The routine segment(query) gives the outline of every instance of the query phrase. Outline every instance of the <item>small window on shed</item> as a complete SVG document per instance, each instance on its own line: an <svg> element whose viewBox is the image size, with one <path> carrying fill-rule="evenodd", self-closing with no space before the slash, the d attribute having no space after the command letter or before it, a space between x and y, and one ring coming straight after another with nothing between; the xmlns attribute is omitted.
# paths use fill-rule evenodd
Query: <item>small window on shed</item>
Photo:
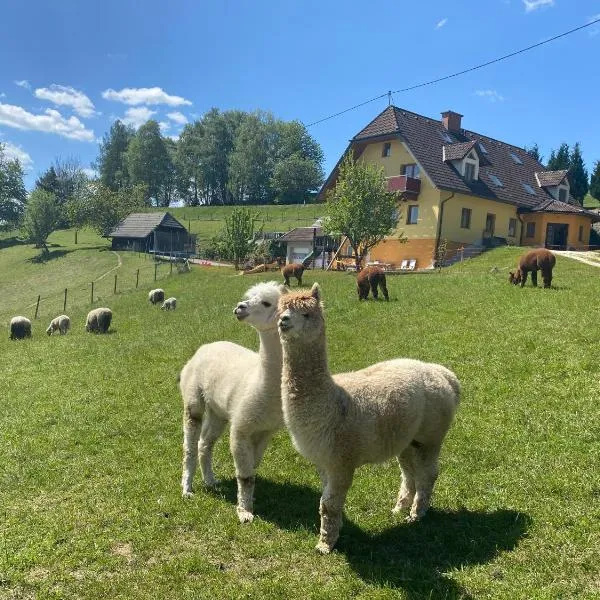
<svg viewBox="0 0 600 600"><path fill-rule="evenodd" d="M519 156L512 152L511 151L510 155L513 161L517 164L522 165L523 163Z"/></svg>
<svg viewBox="0 0 600 600"><path fill-rule="evenodd" d="M526 237L529 238L533 238L535 235L535 222L528 222L526 226Z"/></svg>
<svg viewBox="0 0 600 600"><path fill-rule="evenodd" d="M382 157L389 157L391 154L391 143L389 142L387 142L383 144L382 153Z"/></svg>

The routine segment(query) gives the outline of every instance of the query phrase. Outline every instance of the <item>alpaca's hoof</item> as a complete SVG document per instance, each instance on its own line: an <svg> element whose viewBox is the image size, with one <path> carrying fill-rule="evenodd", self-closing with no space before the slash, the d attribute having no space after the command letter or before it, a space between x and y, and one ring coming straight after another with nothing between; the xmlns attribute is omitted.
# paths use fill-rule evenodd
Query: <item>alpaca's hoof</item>
<svg viewBox="0 0 600 600"><path fill-rule="evenodd" d="M392 510L392 514L397 514L403 511L411 508L413 502L413 498L405 497L400 499Z"/></svg>
<svg viewBox="0 0 600 600"><path fill-rule="evenodd" d="M182 497L187 499L188 498L192 498L194 497L194 493L191 489L189 490L183 490L182 493Z"/></svg>
<svg viewBox="0 0 600 600"><path fill-rule="evenodd" d="M237 512L240 523L250 523L254 520L254 515L249 511L245 509L238 507L237 508Z"/></svg>
<svg viewBox="0 0 600 600"><path fill-rule="evenodd" d="M323 541L319 541L315 548L320 554L325 555L330 554L333 549L334 548Z"/></svg>
<svg viewBox="0 0 600 600"><path fill-rule="evenodd" d="M420 515L416 513L411 512L405 519L406 523L414 523L420 521L423 515Z"/></svg>

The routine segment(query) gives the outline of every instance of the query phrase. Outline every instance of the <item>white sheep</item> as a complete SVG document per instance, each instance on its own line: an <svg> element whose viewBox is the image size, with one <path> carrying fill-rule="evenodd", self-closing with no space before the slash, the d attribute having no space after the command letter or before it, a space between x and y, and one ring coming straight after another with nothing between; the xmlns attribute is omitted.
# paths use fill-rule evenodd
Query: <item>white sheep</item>
<svg viewBox="0 0 600 600"><path fill-rule="evenodd" d="M161 307L161 310L175 310L177 301L175 297L170 297L164 301Z"/></svg>
<svg viewBox="0 0 600 600"><path fill-rule="evenodd" d="M204 484L211 487L217 484L212 467L212 453L214 444L230 421L230 447L235 465L238 487L237 512L240 523L253 521L253 496L256 470L273 433L284 426L281 405L281 347L277 329L277 303L285 288L275 282L258 283L249 290L233 312L240 321L244 321L257 330L261 342L258 353L233 343L221 341L201 346L180 373L180 389L183 400L183 430L184 434L182 488L184 498L192 494L192 482L199 457Z"/></svg>
<svg viewBox="0 0 600 600"><path fill-rule="evenodd" d="M158 288L149 291L148 298L149 302L153 304L157 304L163 302L165 298L165 293L163 289Z"/></svg>
<svg viewBox="0 0 600 600"><path fill-rule="evenodd" d="M106 333L110 326L112 318L112 312L109 308L101 307L102 308L97 308L89 312L87 316L85 329L89 332L102 333Z"/></svg>
<svg viewBox="0 0 600 600"><path fill-rule="evenodd" d="M9 339L14 340L28 338L32 338L32 326L31 321L27 318L23 316L16 316L11 319L10 324L10 334Z"/></svg>
<svg viewBox="0 0 600 600"><path fill-rule="evenodd" d="M60 335L65 335L70 328L71 324L70 318L66 315L59 315L51 321L46 331L47 335L51 335L58 330Z"/></svg>
<svg viewBox="0 0 600 600"><path fill-rule="evenodd" d="M419 520L427 511L438 471L438 459L443 440L450 426L459 401L460 385L454 373L440 365L407 359L396 359L378 363L358 371L331 376L327 364L325 329L319 287L316 283L310 291L301 291L283 296L279 303L280 315L279 326L283 355L282 380L282 403L285 421L297 450L317 466L323 487L320 505L321 523L318 551L329 554L338 539L344 503L355 469L364 464L380 462L397 456L402 474L402 482L394 512L410 507L409 521Z"/></svg>

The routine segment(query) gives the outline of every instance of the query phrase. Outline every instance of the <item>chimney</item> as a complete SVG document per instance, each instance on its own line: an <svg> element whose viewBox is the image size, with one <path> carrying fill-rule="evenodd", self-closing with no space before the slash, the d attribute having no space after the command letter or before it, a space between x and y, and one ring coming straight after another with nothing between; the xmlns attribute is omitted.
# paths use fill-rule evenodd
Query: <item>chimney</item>
<svg viewBox="0 0 600 600"><path fill-rule="evenodd" d="M446 111L442 113L442 123L446 130L453 132L460 132L461 128L461 120L464 115L451 111Z"/></svg>

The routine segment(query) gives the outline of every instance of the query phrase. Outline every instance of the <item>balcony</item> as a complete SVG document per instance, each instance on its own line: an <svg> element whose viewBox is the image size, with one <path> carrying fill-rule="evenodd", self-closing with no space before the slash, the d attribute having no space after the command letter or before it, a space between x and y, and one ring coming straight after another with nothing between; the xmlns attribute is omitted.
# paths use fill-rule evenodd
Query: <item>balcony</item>
<svg viewBox="0 0 600 600"><path fill-rule="evenodd" d="M393 192L398 192L404 199L411 200L416 200L420 192L421 182L420 178L416 178L405 175L398 175L398 176L387 177L387 183L388 191Z"/></svg>

